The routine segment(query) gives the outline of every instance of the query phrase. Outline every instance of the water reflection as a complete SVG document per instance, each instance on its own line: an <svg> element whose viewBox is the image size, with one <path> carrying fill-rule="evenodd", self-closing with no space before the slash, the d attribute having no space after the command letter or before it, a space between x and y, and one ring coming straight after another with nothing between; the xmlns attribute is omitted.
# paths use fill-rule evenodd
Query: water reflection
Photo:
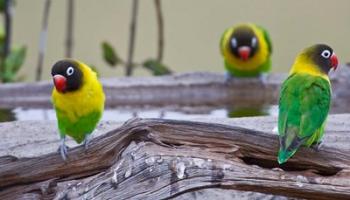
<svg viewBox="0 0 350 200"><path fill-rule="evenodd" d="M0 122L2 122L15 121L16 119L14 112L10 109L0 109Z"/></svg>
<svg viewBox="0 0 350 200"><path fill-rule="evenodd" d="M262 116L270 115L268 106L267 108L266 106L263 107L240 107L236 108L234 107L228 108L228 113L227 117L231 118L242 117Z"/></svg>
<svg viewBox="0 0 350 200"><path fill-rule="evenodd" d="M132 108L127 109L123 108L106 109L103 115L102 120L125 121L129 119L134 117L147 118L156 118L173 119L182 120L200 118L231 118L242 117L261 116L268 115L277 116L277 106L237 107L231 107L225 108L205 108L207 109L192 107L189 112L189 108L177 109L173 110L168 108L167 109L157 108L142 109ZM56 120L55 110L51 109L29 109L17 108L12 110L8 109L0 109L0 122L19 120L19 121L34 120L44 121L47 120Z"/></svg>

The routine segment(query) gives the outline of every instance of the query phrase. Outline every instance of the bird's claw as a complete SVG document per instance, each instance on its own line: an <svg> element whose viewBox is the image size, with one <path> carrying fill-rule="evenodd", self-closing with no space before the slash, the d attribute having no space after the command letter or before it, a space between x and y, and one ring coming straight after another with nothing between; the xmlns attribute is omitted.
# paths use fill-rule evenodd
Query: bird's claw
<svg viewBox="0 0 350 200"><path fill-rule="evenodd" d="M68 156L68 146L66 146L63 142L59 147L58 151L59 151L63 160L66 161Z"/></svg>
<svg viewBox="0 0 350 200"><path fill-rule="evenodd" d="M230 79L231 81L234 77L231 73L227 72L226 71L224 77L226 78L224 80L226 84L230 82Z"/></svg>
<svg viewBox="0 0 350 200"><path fill-rule="evenodd" d="M323 141L321 141L311 146L311 148L315 150L315 151L319 151L323 145L324 144Z"/></svg>
<svg viewBox="0 0 350 200"><path fill-rule="evenodd" d="M87 135L84 141L84 146L85 152L87 150L91 139L91 136L89 135Z"/></svg>
<svg viewBox="0 0 350 200"><path fill-rule="evenodd" d="M260 82L264 85L262 86L266 86L267 82L267 80L268 74L266 73L261 73L259 76L259 78Z"/></svg>

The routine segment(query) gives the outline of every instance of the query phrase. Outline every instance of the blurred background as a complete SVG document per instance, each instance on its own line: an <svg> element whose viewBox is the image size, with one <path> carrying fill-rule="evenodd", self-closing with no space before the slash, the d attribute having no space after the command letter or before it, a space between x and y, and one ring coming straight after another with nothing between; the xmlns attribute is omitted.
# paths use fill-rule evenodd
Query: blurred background
<svg viewBox="0 0 350 200"><path fill-rule="evenodd" d="M166 1L143 0L138 2L136 31L133 61L137 66L131 75L136 76L146 76L166 74L168 68L173 72L183 72L204 71L224 73L224 65L219 49L219 42L222 34L227 28L242 22L253 22L266 28L270 34L273 43L272 72L287 72L292 64L297 53L302 49L315 43L326 43L333 47L341 63L345 63L350 60L347 39L350 34L349 17L350 0L310 0L304 1L282 0L186 0ZM130 27L132 16L133 1L129 0L55 0L15 0L11 9L5 9L7 0L0 0L0 8L2 21L0 39L1 51L6 43L6 35L10 35L10 48L8 53L0 52L0 61L4 61L4 55L8 55L8 61L0 62L0 77L2 82L33 82L37 80L50 80L50 73L53 63L67 56L67 38L71 41L71 57L81 60L96 69L101 77L120 77L125 76L125 64L129 55ZM177 119L205 117L236 117L266 115L277 116L278 107L274 105L262 105L255 107L247 106L242 108L236 105L219 105L213 108L196 108L192 105L181 110L192 110L178 113L176 109L154 108L150 109L130 108L110 108L105 111L104 120L115 120L124 121L134 116L147 117L160 117ZM37 109L21 106L0 109L0 121L25 120L55 120L55 112L51 109ZM158 59L158 63L167 68L160 73L147 69L144 64L149 59ZM163 51L159 46L159 29L163 30ZM162 13L163 27L159 27L159 13ZM42 67L41 77L36 76L38 66ZM6 23L11 25L10 34L6 34ZM159 55L160 51L164 54L159 60Z"/></svg>
<svg viewBox="0 0 350 200"><path fill-rule="evenodd" d="M327 43L335 49L340 61L345 62L349 60L349 51L347 39L350 34L349 17L350 0L309 0L305 1L257 0L177 0L175 1L162 1L162 8L164 20L164 35L165 41L163 62L175 72L202 71L224 72L223 64L219 50L219 42L221 35L226 28L241 22L253 22L264 26L269 32L273 42L274 50L272 57L273 63L273 72L287 72L297 53L303 48L314 43ZM124 70L122 66L111 68L105 63L102 56L101 43L106 40L114 47L120 57L126 59L128 49L129 27L131 15L132 1L128 0L75 0L74 19L74 31L73 57L95 66L103 77L124 76ZM35 71L38 61L38 50L45 0L16 0L13 19L13 33L12 44L27 45L27 56L19 74L25 76L24 81L34 81ZM56 61L65 56L64 50L67 18L67 1L51 1L48 24L47 50L43 67L43 79L49 79L51 66ZM141 61L157 55L157 21L153 0L143 0L139 2L137 30L134 61ZM135 70L134 75L139 76L150 75L145 69Z"/></svg>

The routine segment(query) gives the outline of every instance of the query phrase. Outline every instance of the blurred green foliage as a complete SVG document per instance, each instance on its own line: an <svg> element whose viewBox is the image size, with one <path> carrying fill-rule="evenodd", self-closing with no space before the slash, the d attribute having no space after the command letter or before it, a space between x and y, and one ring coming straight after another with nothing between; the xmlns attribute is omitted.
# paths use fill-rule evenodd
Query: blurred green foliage
<svg viewBox="0 0 350 200"><path fill-rule="evenodd" d="M3 29L4 28L0 28L0 70L1 68L0 76L1 82L13 82L18 81L23 79L23 75L22 77L17 77L18 72L22 66L26 57L26 54L27 50L26 46L15 47L11 49L10 50L9 54L5 57L4 53L5 43L5 33ZM5 0L0 0L0 13L4 14L5 6ZM14 1L11 2L14 3Z"/></svg>
<svg viewBox="0 0 350 200"><path fill-rule="evenodd" d="M229 118L244 117L260 116L264 116L269 115L269 113L266 109L265 107L231 107L229 108L228 109L228 116Z"/></svg>
<svg viewBox="0 0 350 200"><path fill-rule="evenodd" d="M12 82L17 81L19 80L17 76L17 74L19 70L23 64L26 56L26 48L27 47L23 46L19 48L13 48L10 53L5 59L3 63L3 72L0 76L3 82Z"/></svg>
<svg viewBox="0 0 350 200"><path fill-rule="evenodd" d="M0 12L4 12L5 8L5 0L0 0Z"/></svg>
<svg viewBox="0 0 350 200"><path fill-rule="evenodd" d="M105 41L106 42L102 42L102 46L103 56L104 60L112 67L114 67L119 64L120 64L120 59L117 54L113 48L109 43Z"/></svg>
<svg viewBox="0 0 350 200"><path fill-rule="evenodd" d="M143 62L142 66L150 71L155 76L170 74L173 72L168 68L168 67L161 63L157 60L153 59L149 59L144 62Z"/></svg>
<svg viewBox="0 0 350 200"><path fill-rule="evenodd" d="M3 13L5 9L5 0L0 0L0 12ZM12 0L12 4L15 5L16 3L16 1L14 0Z"/></svg>
<svg viewBox="0 0 350 200"><path fill-rule="evenodd" d="M15 121L16 119L15 115L12 110L8 109L0 109L0 122L2 122Z"/></svg>
<svg viewBox="0 0 350 200"><path fill-rule="evenodd" d="M142 67L148 70L152 75L157 76L170 74L173 72L167 66L160 62L156 59L147 59L141 64L137 64L133 63L134 68L135 67ZM119 57L117 52L110 43L109 43L105 41L101 43L102 53L102 55L104 60L108 65L112 67L116 67L118 65L123 65L125 68L125 62Z"/></svg>

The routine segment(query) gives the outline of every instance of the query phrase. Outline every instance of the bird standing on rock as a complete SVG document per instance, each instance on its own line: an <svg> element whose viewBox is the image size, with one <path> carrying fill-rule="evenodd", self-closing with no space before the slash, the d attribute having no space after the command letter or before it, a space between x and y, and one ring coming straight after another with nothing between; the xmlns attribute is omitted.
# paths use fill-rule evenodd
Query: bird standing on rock
<svg viewBox="0 0 350 200"><path fill-rule="evenodd" d="M331 69L335 70L338 65L338 59L333 50L328 45L320 44L316 44L302 51L296 58L294 64L291 69L289 76L283 83L281 89L279 104L278 131L279 133L280 147L278 154L278 160L279 164L285 163L289 158L293 156L299 147L303 145L309 147L314 145L318 146L322 140L326 118L327 118L331 100L331 86L328 74Z"/></svg>
<svg viewBox="0 0 350 200"><path fill-rule="evenodd" d="M245 24L240 24L227 29L223 34L221 38L220 45L221 53L224 59L225 66L229 77L257 77L269 72L271 67L271 62L272 46L270 37L267 31L261 27L250 23Z"/></svg>
<svg viewBox="0 0 350 200"><path fill-rule="evenodd" d="M59 150L63 159L67 160L67 147L65 143L66 134L74 139L79 144L84 141L85 147L87 149L88 142L90 134L93 132L102 115L104 108L105 97L102 86L97 78L96 74L90 67L79 61L71 59L65 59L57 62L53 65L51 73L53 78L54 86L52 93L52 100L56 113L61 141L61 144Z"/></svg>

